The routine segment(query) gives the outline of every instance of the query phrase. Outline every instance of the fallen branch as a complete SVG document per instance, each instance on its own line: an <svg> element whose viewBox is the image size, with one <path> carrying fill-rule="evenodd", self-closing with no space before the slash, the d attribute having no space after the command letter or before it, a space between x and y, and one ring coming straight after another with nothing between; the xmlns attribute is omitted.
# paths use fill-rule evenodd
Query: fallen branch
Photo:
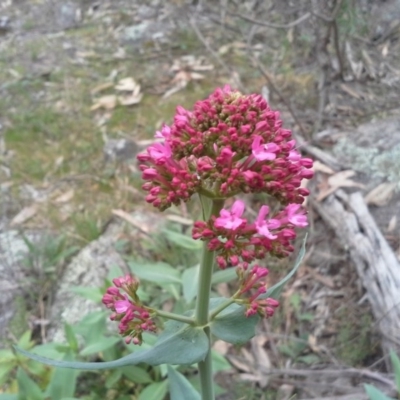
<svg viewBox="0 0 400 400"><path fill-rule="evenodd" d="M400 273L400 264L386 240L383 236L370 213L361 193L357 192L349 195L339 189L335 194L330 195L324 202L318 202L314 198L310 198L311 203L325 222L335 231L336 236L341 242L344 248L348 251L351 258L356 267L359 277L367 293L368 298L381 335L383 352L387 355L391 348L400 353ZM390 371L391 367L388 362L387 366Z"/></svg>

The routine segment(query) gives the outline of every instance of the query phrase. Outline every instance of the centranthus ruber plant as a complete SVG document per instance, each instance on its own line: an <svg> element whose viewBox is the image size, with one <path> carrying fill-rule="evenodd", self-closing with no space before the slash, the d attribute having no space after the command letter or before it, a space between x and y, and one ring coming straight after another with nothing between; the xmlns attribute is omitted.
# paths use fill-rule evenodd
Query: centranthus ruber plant
<svg viewBox="0 0 400 400"><path fill-rule="evenodd" d="M104 295L103 303L111 312L110 318L118 323L119 332L128 344L141 345L144 331L159 335L155 346L149 349L136 351L125 357L111 362L97 363L59 362L28 354L33 358L52 365L84 369L99 369L138 364L144 362L149 364L190 365L198 362L201 394L196 391L182 374L169 367L170 395L172 400L215 399L211 358L211 347L214 337L235 344L247 342L255 333L255 326L260 318L271 318L279 304L277 297L284 284L295 272L304 253L304 242L294 268L281 282L268 289L266 280L268 270L265 264L270 257L287 257L293 252L297 229L307 227L307 215L301 205L309 192L301 184L302 180L313 177L312 160L301 156L292 137L291 131L283 128L279 113L270 109L266 101L258 94L245 95L227 86L217 89L205 100L198 101L191 112L178 105L172 125L164 127L154 136L159 140L138 156L144 181L143 188L147 193L146 200L161 211L195 197L201 201L203 220L194 222L192 238L204 242L197 284L197 295L194 309L182 315L154 309L143 303L138 296L139 280L129 275L115 279ZM229 298L210 298L212 277L215 269L235 268L237 276L236 292ZM274 204L262 205L254 218L247 218L245 196L251 193L266 193Z"/></svg>

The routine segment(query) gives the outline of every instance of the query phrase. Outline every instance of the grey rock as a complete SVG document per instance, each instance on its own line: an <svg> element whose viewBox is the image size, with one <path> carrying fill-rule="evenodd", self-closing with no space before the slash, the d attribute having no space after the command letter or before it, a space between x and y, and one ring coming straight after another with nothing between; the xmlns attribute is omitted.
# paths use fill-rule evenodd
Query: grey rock
<svg viewBox="0 0 400 400"><path fill-rule="evenodd" d="M138 41L144 38L147 30L150 24L147 22L143 22L139 24L126 27L122 32L121 39L124 41Z"/></svg>
<svg viewBox="0 0 400 400"><path fill-rule="evenodd" d="M81 11L77 3L70 2L65 2L65 3L58 5L55 10L56 23L59 28L64 30L76 28L79 24L80 20Z"/></svg>
<svg viewBox="0 0 400 400"><path fill-rule="evenodd" d="M26 279L24 279L24 274L22 262L30 252L20 232L16 230L10 230L0 233L0 320L0 338L5 336L7 329L9 323L14 316L15 310L15 305L14 301L18 294L21 294L26 287ZM25 233L25 236L30 242L35 243L39 240L40 235L36 233Z"/></svg>
<svg viewBox="0 0 400 400"><path fill-rule="evenodd" d="M115 244L124 229L130 229L133 236L137 237L141 235L143 231L151 233L158 229L161 224L159 215L141 211L138 211L132 214L132 217L142 229L133 228L119 221L111 223L101 237L84 248L78 254L66 268L65 272L59 283L56 293L54 302L49 313L51 324L48 334L49 341L64 342L64 336L63 325L65 321L70 324L74 324L80 321L88 313L105 309L104 307L82 297L71 291L72 287L76 286L93 287L97 288L104 286L104 281L113 267L119 267L123 271L129 270L121 256L115 249ZM113 329L118 329L114 324Z"/></svg>
<svg viewBox="0 0 400 400"><path fill-rule="evenodd" d="M139 151L139 147L135 141L128 139L109 139L105 144L103 148L103 152L104 156L106 162L122 162L130 160L135 158Z"/></svg>
<svg viewBox="0 0 400 400"><path fill-rule="evenodd" d="M121 224L116 223L110 225L104 234L97 240L91 243L83 249L78 254L67 267L63 276L58 286L54 303L51 308L49 317L51 322L51 326L47 335L51 341L60 342L64 342L64 335L63 326L64 322L71 324L77 323L87 314L95 311L102 310L101 306L72 292L71 288L75 286L94 287L101 287L109 272L112 266L124 267L124 261L114 248L115 243L121 230Z"/></svg>
<svg viewBox="0 0 400 400"><path fill-rule="evenodd" d="M0 16L0 34L2 33L6 33L11 30L11 21L9 17L7 16Z"/></svg>

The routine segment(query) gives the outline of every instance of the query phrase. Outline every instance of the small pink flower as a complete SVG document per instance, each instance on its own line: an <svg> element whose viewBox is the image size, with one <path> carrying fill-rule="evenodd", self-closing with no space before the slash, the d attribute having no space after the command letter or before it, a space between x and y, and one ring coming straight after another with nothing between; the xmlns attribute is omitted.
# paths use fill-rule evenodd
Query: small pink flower
<svg viewBox="0 0 400 400"><path fill-rule="evenodd" d="M285 209L285 210L287 214L287 218L288 222L289 222L295 226L302 227L306 227L308 224L307 220L307 216L305 215L305 211L301 209L301 205L297 204L289 204Z"/></svg>
<svg viewBox="0 0 400 400"><path fill-rule="evenodd" d="M252 145L252 153L253 155L258 161L273 160L277 157L275 153L279 151L280 147L276 144L275 143L261 144L262 138L262 137L258 135L256 137L255 135Z"/></svg>
<svg viewBox="0 0 400 400"><path fill-rule="evenodd" d="M155 138L158 138L169 139L171 135L171 129L169 126L165 125L164 124L161 130L162 131L156 131Z"/></svg>
<svg viewBox="0 0 400 400"><path fill-rule="evenodd" d="M146 168L148 169L144 169L142 173L142 178L146 180L154 179L154 178L158 177L158 173L156 169L152 168Z"/></svg>
<svg viewBox="0 0 400 400"><path fill-rule="evenodd" d="M239 218L243 215L245 206L243 202L238 200L233 203L230 211L223 209L220 212L220 217L215 220L214 226L218 228L224 228L230 230L234 230L241 226L242 224L246 222L246 219Z"/></svg>
<svg viewBox="0 0 400 400"><path fill-rule="evenodd" d="M288 160L293 161L299 161L301 159L301 155L295 150L291 150L289 153Z"/></svg>
<svg viewBox="0 0 400 400"><path fill-rule="evenodd" d="M117 300L114 305L115 307L115 311L119 314L121 314L127 312L129 308L130 309L132 305L130 301L128 300Z"/></svg>
<svg viewBox="0 0 400 400"><path fill-rule="evenodd" d="M274 219L267 220L264 218L268 215L269 211L269 207L265 205L260 208L260 210L258 216L255 222L256 228L258 233L263 236L271 240L275 240L278 236L271 233L270 230L279 228L281 225L281 221Z"/></svg>
<svg viewBox="0 0 400 400"><path fill-rule="evenodd" d="M148 148L148 152L150 156L156 163L157 164L162 164L166 162L167 160L171 158L172 152L170 145L167 143L164 144L160 143L155 143Z"/></svg>

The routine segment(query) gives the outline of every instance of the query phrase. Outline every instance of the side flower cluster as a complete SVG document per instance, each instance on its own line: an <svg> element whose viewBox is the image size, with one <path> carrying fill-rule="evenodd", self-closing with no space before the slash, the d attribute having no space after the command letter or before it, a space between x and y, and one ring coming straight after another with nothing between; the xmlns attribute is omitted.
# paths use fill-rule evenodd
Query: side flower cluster
<svg viewBox="0 0 400 400"><path fill-rule="evenodd" d="M237 303L246 305L246 310L245 315L248 317L257 314L263 317L272 317L276 309L279 305L278 301L272 298L264 298L260 299L259 296L266 293L266 282L264 279L269 273L268 269L257 265L254 265L251 269L247 269L240 267L237 268L237 273L239 280L240 286L235 298Z"/></svg>
<svg viewBox="0 0 400 400"><path fill-rule="evenodd" d="M102 299L103 304L109 309L113 311L110 317L111 320L119 321L119 333L126 338L124 342L128 343L141 344L143 331L156 332L156 326L150 315L151 309L142 305L136 293L139 286L139 281L130 275L123 277L115 278L113 281L114 286L108 288Z"/></svg>
<svg viewBox="0 0 400 400"><path fill-rule="evenodd" d="M274 197L285 205L291 203L301 204L309 192L300 186L302 179L310 179L313 175L311 159L302 157L298 151L290 130L283 129L279 113L270 109L266 101L258 94L244 95L226 86L217 89L206 99L195 103L193 112L178 106L173 124L169 126L165 125L155 136L164 142L151 145L146 152L138 155L143 178L146 182L142 188L148 192L146 200L162 210L181 201L186 201L195 193L200 193L211 198L229 198L241 192L248 193L264 192Z"/></svg>
<svg viewBox="0 0 400 400"><path fill-rule="evenodd" d="M193 238L208 241L208 247L210 251L216 251L218 266L223 269L229 266L241 266L246 269L251 261L264 259L267 254L282 258L286 256L294 250L292 242L296 237L295 227L304 227L308 225L306 214L299 204L290 204L272 218L268 218L270 210L268 206L262 206L255 221L251 223L246 219L242 217L246 206L241 200L236 200L230 210L222 209L219 217L212 217L208 222L196 221L192 233Z"/></svg>

